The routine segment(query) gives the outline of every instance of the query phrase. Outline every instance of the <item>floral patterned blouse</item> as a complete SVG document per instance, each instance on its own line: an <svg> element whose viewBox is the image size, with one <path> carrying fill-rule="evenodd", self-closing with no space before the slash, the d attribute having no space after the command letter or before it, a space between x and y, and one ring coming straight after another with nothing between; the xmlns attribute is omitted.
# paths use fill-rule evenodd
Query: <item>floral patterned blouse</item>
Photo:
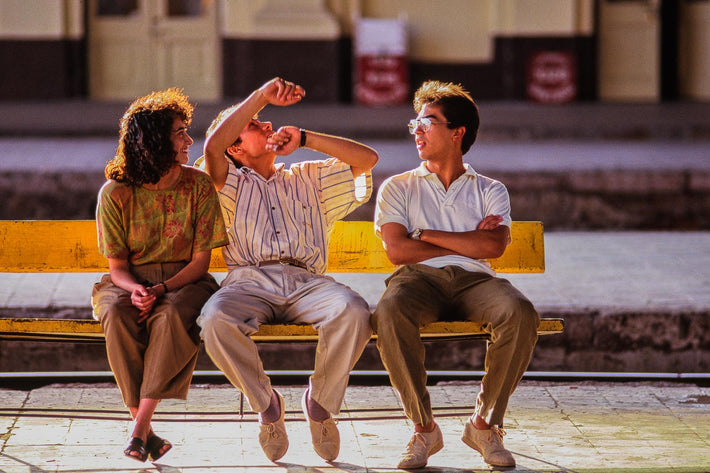
<svg viewBox="0 0 710 473"><path fill-rule="evenodd" d="M216 191L208 175L192 167L182 166L180 176L170 188L163 190L150 190L109 180L100 188L96 213L99 252L107 258L126 259L134 266L150 263L190 261L194 253L213 249L228 243L225 227Z"/></svg>

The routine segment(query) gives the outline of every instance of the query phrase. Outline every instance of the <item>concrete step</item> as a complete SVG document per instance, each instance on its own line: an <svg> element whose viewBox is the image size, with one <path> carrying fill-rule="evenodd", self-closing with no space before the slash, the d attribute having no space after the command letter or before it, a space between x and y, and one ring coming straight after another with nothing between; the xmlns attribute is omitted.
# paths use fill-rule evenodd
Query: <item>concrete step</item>
<svg viewBox="0 0 710 473"><path fill-rule="evenodd" d="M547 230L710 230L710 213L707 206L710 201L710 170L687 169L603 170L540 170L498 171L487 174L504 182L509 190L515 220L543 221ZM102 171L63 171L54 172L14 171L0 171L0 194L5 202L0 208L0 219L94 219L97 191L105 181ZM373 220L375 199L372 198L347 218L354 220ZM388 175L376 173L373 177L375 190Z"/></svg>
<svg viewBox="0 0 710 473"><path fill-rule="evenodd" d="M710 140L710 103L677 102L667 103L616 103L582 102L549 105L526 102L479 102L481 118L480 135L482 139L491 140L607 139L633 139ZM0 102L0 136L117 136L119 120L129 103L103 102L84 100L59 100L38 102ZM275 126L292 125L355 138L402 138L407 136L406 122L415 115L411 106L369 107L346 104L310 104L305 102L292 107L267 107L261 116L274 122ZM191 128L195 137L203 136L213 118L233 102L198 103Z"/></svg>

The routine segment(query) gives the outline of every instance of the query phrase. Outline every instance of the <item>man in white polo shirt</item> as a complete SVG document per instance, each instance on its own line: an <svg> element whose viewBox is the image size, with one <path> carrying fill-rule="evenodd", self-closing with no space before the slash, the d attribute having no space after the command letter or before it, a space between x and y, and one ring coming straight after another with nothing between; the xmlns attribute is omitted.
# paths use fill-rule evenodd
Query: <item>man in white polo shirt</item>
<svg viewBox="0 0 710 473"><path fill-rule="evenodd" d="M299 86L276 77L266 83L242 102L222 112L210 127L204 149L204 169L212 178L218 192L228 231L229 245L222 250L229 272L220 289L206 302L198 321L207 352L233 385L244 393L251 407L260 417L259 441L267 457L273 461L280 459L289 447L284 422L284 400L272 387L254 343L249 336L265 322L288 322L312 324L319 332L314 371L302 400L303 409L310 426L315 451L326 460L334 460L339 452L339 433L332 416L339 412L351 371L371 336L369 305L359 294L325 275L330 234L334 223L368 200L371 194L371 171L379 156L373 149L351 140L288 126L273 130L270 122L260 121L256 115L267 105L289 106L299 102L306 92ZM328 159L296 163L286 170L283 163L275 164L277 155L287 155L303 146L328 155Z"/></svg>
<svg viewBox="0 0 710 473"><path fill-rule="evenodd" d="M510 240L510 204L507 190L500 182L477 173L462 159L475 140L479 124L478 108L468 92L459 85L431 81L423 84L415 95L414 104L418 117L408 123L422 164L418 168L389 178L379 189L375 217L375 230L382 239L388 258L399 267L387 281L387 287L373 315L372 325L378 336L377 345L393 386L398 390L407 416L414 423L415 431L399 463L399 468L419 468L427 465L428 457L443 448L443 436L433 417L429 394L426 386L425 351L418 329L426 323L444 319L480 321L491 336L485 362L486 374L482 380L475 411L466 423L462 439L468 445L481 453L485 461L494 466L515 466L515 459L503 445L503 419L509 398L517 386L528 364L537 339L538 314L531 303L505 279L498 278L485 259L501 256Z"/></svg>

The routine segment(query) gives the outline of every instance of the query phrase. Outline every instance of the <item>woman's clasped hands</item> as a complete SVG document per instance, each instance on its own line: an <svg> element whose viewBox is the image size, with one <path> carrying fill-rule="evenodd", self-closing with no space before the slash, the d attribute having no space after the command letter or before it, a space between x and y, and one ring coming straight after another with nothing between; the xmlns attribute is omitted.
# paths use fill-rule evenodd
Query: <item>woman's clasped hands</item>
<svg viewBox="0 0 710 473"><path fill-rule="evenodd" d="M156 301L158 297L157 290L158 292L157 286L147 287L140 285L131 292L131 301L133 305L140 310L138 318L138 323L143 323L151 313Z"/></svg>

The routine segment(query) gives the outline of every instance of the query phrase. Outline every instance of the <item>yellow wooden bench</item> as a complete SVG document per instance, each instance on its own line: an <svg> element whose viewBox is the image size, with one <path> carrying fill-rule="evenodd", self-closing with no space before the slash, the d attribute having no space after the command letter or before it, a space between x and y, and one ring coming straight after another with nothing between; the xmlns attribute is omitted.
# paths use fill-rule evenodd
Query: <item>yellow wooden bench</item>
<svg viewBox="0 0 710 473"><path fill-rule="evenodd" d="M108 272L107 260L98 253L95 222L91 220L37 220L33 221L0 221L0 272L66 273L79 272ZM393 271L394 267L387 259L380 240L373 234L373 222L348 221L337 223L333 231L329 251L329 272L386 273ZM0 318L0 340L17 340L95 342L103 343L104 339L100 325L96 320L32 318ZM501 257L491 261L492 268L501 273L543 273L545 268L543 230L541 222L513 222L511 229L512 242ZM311 326L288 324L263 325L251 338L260 342L279 342L312 341L317 339L317 333ZM426 339L488 338L480 325L473 322L436 322L422 328L422 337ZM538 330L539 334L561 333L565 327L563 319L542 319ZM213 250L210 268L211 272L226 272L221 250Z"/></svg>

